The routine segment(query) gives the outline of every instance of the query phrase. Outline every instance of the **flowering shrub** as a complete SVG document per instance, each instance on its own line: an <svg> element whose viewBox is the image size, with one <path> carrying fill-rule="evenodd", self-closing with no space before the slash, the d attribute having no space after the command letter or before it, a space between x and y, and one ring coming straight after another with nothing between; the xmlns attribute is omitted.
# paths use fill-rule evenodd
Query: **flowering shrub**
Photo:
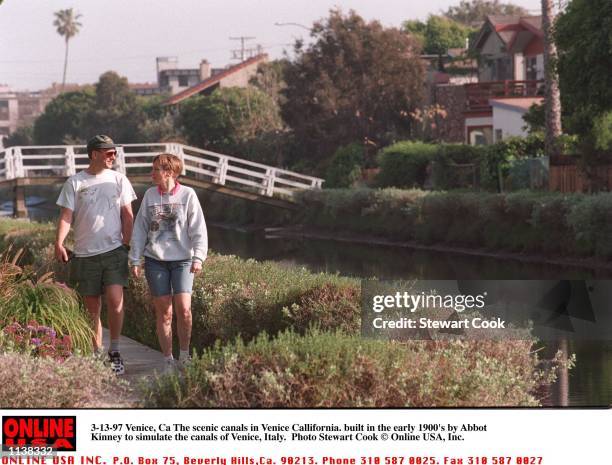
<svg viewBox="0 0 612 465"><path fill-rule="evenodd" d="M64 360L72 355L72 343L69 335L64 335L59 337L53 328L39 324L35 321L31 321L27 325L23 326L18 322L14 322L3 328L2 333L2 345L10 349L23 353L28 353L33 356L50 357L60 360Z"/></svg>
<svg viewBox="0 0 612 465"><path fill-rule="evenodd" d="M89 357L76 356L60 361L47 357L31 357L25 354L13 353L0 354L0 408L85 408L134 407L135 400L124 381L120 380L101 362Z"/></svg>
<svg viewBox="0 0 612 465"><path fill-rule="evenodd" d="M238 408L437 407L536 406L540 403L536 393L540 385L553 381L556 364L541 369L536 353L531 352L532 341L523 340L503 341L409 341L402 343L363 338L343 333L314 331L301 335L286 331L271 340L265 333L246 345L241 340L209 349L193 360L180 381L175 377L162 377L148 388L145 406L156 408Z"/></svg>

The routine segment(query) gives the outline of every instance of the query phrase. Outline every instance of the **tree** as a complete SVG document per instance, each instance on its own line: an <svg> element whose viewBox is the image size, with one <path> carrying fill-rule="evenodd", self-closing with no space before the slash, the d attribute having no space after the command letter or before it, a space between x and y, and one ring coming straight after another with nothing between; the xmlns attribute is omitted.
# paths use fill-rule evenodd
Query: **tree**
<svg viewBox="0 0 612 465"><path fill-rule="evenodd" d="M612 109L612 39L612 3L608 0L573 0L559 17L556 22L555 41L559 50L558 67L563 107L571 110L571 128L574 132L585 135L591 130L595 118Z"/></svg>
<svg viewBox="0 0 612 465"><path fill-rule="evenodd" d="M33 145L33 130L32 126L23 126L18 128L10 135L5 139L4 143L4 147L6 148L14 146L24 146Z"/></svg>
<svg viewBox="0 0 612 465"><path fill-rule="evenodd" d="M70 39L76 35L79 31L79 29L82 25L78 20L82 16L79 14L74 12L72 8L61 10L54 13L55 17L53 24L56 28L59 35L65 38L65 49L64 68L62 82L62 92L64 88L66 80L69 44Z"/></svg>
<svg viewBox="0 0 612 465"><path fill-rule="evenodd" d="M557 154L558 150L556 140L562 135L561 118L561 106L558 75L556 70L557 58L557 51L553 36L554 32L555 18L553 6L553 0L542 0L542 23L544 34L544 67L545 89L545 154L548 156Z"/></svg>
<svg viewBox="0 0 612 465"><path fill-rule="evenodd" d="M285 69L288 64L288 60L282 59L259 64L255 75L250 79L249 84L269 95L277 104L280 104L282 100L282 90L286 87L286 83L284 79Z"/></svg>
<svg viewBox="0 0 612 465"><path fill-rule="evenodd" d="M34 124L34 137L35 143L44 145L51 144L63 144L68 141L79 141L83 142L87 140L87 134L84 134L84 122L90 111L92 111L95 105L95 92L93 88L89 88L79 91L62 93L48 104L43 112L36 120Z"/></svg>
<svg viewBox="0 0 612 465"><path fill-rule="evenodd" d="M525 16L529 13L523 8L511 3L502 3L498 0L474 0L470 1L462 0L458 6L449 7L447 11L442 14L447 17L464 25L472 27L479 27L486 18L487 15L512 15Z"/></svg>
<svg viewBox="0 0 612 465"><path fill-rule="evenodd" d="M421 103L424 75L423 66L418 57L419 46L413 38L395 28L385 28L377 21L367 23L352 10L345 16L338 10L332 10L328 18L314 24L311 30L312 43L306 50L297 42L295 49L296 59L286 67L285 76L287 86L283 93L287 99L281 106L283 118L292 129L305 155L315 164L329 158L338 147L357 141L367 147L378 147L398 137L410 134L410 113Z"/></svg>
<svg viewBox="0 0 612 465"><path fill-rule="evenodd" d="M265 139L269 134L284 129L279 113L278 107L272 99L265 93L253 87L242 88L230 87L215 90L210 96L199 96L190 98L181 104L179 121L185 136L190 144L205 148L233 154L237 154L260 161L269 161L264 153L258 153L262 148L257 142L261 139ZM258 146L258 151L254 150L254 146Z"/></svg>
<svg viewBox="0 0 612 465"><path fill-rule="evenodd" d="M472 29L451 19L442 16L430 15L426 23L412 20L404 22L403 27L405 31L411 34L423 44L423 52L427 54L444 55L449 48L460 48L465 47L466 40L472 32Z"/></svg>
<svg viewBox="0 0 612 465"><path fill-rule="evenodd" d="M140 142L139 128L144 123L145 117L144 113L135 94L130 90L127 79L112 71L108 71L100 76L99 80L95 87L95 106L88 114L85 120L85 125L89 133L94 134L102 133L111 135L114 139L125 143Z"/></svg>

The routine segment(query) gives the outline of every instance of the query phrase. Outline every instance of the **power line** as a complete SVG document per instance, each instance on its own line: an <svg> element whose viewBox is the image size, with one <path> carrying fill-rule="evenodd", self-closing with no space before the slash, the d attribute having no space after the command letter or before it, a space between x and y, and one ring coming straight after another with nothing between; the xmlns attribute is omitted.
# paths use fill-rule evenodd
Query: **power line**
<svg viewBox="0 0 612 465"><path fill-rule="evenodd" d="M239 40L241 43L241 48L237 50L231 50L232 58L230 59L238 59L243 62L248 53L252 53L253 49L247 49L245 46L245 42L249 40L254 40L256 37L239 36L241 37L229 37L230 40ZM261 46L258 47L261 48Z"/></svg>

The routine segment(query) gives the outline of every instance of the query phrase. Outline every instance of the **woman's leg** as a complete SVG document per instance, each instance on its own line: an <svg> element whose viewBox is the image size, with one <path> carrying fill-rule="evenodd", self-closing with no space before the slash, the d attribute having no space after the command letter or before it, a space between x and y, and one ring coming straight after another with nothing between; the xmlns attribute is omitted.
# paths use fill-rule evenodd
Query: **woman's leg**
<svg viewBox="0 0 612 465"><path fill-rule="evenodd" d="M167 358L172 355L172 304L171 285L170 281L171 277L171 272L167 262L163 262L145 257L145 274L151 293L156 316L156 329L160 345L163 355Z"/></svg>
<svg viewBox="0 0 612 465"><path fill-rule="evenodd" d="M174 295L174 307L177 317L177 328L180 350L183 351L189 351L189 347L190 343L192 326L191 299L191 293L179 293Z"/></svg>
<svg viewBox="0 0 612 465"><path fill-rule="evenodd" d="M171 273L171 279L174 296L174 310L177 315L177 329L180 349L183 353L188 352L191 338L192 324L191 301L191 295L194 275L190 272L191 266L191 260L174 262Z"/></svg>
<svg viewBox="0 0 612 465"><path fill-rule="evenodd" d="M156 329L161 350L165 357L172 355L172 295L166 295L162 296L153 297L153 303L156 315Z"/></svg>

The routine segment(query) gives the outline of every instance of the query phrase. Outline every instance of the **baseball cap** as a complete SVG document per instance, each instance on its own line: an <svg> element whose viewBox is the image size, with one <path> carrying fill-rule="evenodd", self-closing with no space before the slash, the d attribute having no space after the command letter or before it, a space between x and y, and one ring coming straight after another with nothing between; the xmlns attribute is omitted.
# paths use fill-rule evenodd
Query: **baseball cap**
<svg viewBox="0 0 612 465"><path fill-rule="evenodd" d="M87 152L90 153L94 150L115 148L117 146L109 136L105 135L96 135L89 140L87 144Z"/></svg>

